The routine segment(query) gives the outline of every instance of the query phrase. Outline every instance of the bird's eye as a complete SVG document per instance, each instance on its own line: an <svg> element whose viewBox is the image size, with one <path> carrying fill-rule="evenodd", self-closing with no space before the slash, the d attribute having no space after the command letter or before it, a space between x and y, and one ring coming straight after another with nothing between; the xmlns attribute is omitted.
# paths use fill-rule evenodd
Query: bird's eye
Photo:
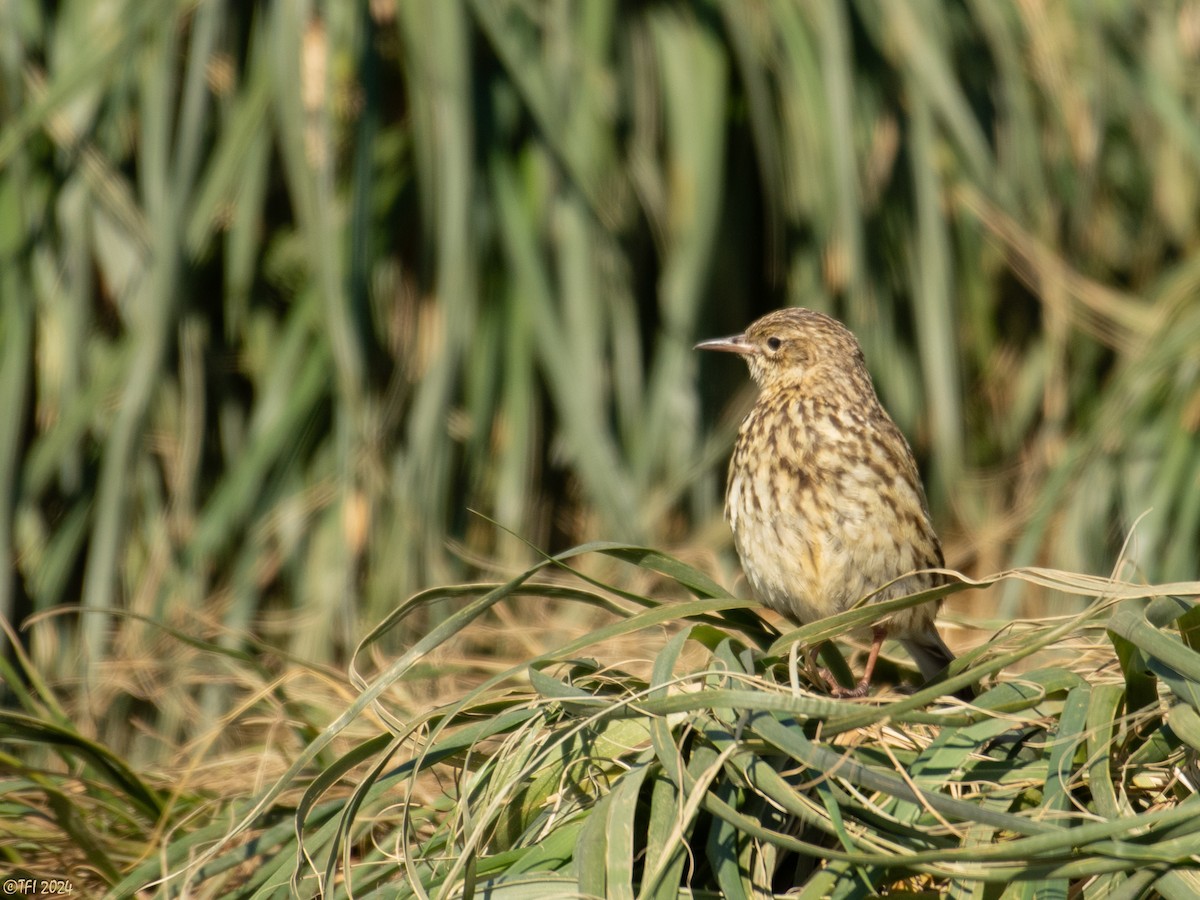
<svg viewBox="0 0 1200 900"><path fill-rule="evenodd" d="M766 344L769 350L774 351L779 350L782 345L782 340L776 336L772 336L767 339Z"/></svg>

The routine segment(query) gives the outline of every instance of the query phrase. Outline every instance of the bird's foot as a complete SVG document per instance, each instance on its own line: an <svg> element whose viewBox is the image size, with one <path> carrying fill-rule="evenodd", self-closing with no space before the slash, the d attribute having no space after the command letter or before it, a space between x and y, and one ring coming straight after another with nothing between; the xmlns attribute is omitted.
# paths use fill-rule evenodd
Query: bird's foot
<svg viewBox="0 0 1200 900"><path fill-rule="evenodd" d="M838 698L860 698L868 696L869 681L865 678L852 688L847 688L838 683L832 672L826 668L820 668L819 674L829 687L831 695Z"/></svg>

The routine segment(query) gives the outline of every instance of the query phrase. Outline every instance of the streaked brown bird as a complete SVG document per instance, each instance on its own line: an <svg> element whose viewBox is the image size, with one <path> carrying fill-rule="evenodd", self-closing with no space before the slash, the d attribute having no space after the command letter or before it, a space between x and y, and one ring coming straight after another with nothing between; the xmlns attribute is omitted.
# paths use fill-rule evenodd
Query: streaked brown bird
<svg viewBox="0 0 1200 900"><path fill-rule="evenodd" d="M877 602L942 584L942 577L926 572L891 582L917 570L943 567L943 551L930 519L919 473L908 442L879 402L858 341L844 325L827 315L801 307L772 312L750 325L743 334L701 342L695 348L736 353L743 357L760 392L756 403L741 425L729 468L725 511L747 579L759 600L802 625L844 611L869 595ZM954 658L933 624L939 603L927 603L895 613L874 626L863 678L850 690L831 685L839 696L865 696L882 643L888 635L900 640L927 680L937 677Z"/></svg>

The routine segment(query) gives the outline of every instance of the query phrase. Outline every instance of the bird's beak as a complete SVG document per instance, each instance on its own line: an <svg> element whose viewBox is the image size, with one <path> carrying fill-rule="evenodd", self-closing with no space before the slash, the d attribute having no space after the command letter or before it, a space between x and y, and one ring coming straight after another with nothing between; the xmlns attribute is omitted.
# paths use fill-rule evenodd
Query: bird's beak
<svg viewBox="0 0 1200 900"><path fill-rule="evenodd" d="M754 347L746 341L744 334L737 334L727 337L707 340L696 344L694 349L737 353L743 355L751 355L754 351Z"/></svg>

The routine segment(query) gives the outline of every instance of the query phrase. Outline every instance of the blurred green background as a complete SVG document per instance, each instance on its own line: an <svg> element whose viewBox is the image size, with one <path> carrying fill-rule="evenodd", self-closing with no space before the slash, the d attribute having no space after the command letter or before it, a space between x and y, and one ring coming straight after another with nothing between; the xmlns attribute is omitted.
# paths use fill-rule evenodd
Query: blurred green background
<svg viewBox="0 0 1200 900"><path fill-rule="evenodd" d="M533 551L489 519L548 552L591 538L641 541L709 564L731 585L734 568L720 508L726 458L750 385L736 359L700 359L690 346L789 303L833 312L860 335L883 400L916 448L951 565L976 574L1033 562L1106 574L1144 511L1125 554L1131 579L1196 579L1200 512L1200 2L891 1L887 2L458 0L351 3L146 0L10 0L0 4L0 569L0 614L15 624L43 615L24 636L35 665L53 682L115 678L133 696L161 635L128 612L240 649L256 638L299 660L338 665L363 632L413 590L528 561ZM194 708L163 704L162 733L187 732ZM996 593L987 610L999 620L1021 612L1021 596Z"/></svg>

